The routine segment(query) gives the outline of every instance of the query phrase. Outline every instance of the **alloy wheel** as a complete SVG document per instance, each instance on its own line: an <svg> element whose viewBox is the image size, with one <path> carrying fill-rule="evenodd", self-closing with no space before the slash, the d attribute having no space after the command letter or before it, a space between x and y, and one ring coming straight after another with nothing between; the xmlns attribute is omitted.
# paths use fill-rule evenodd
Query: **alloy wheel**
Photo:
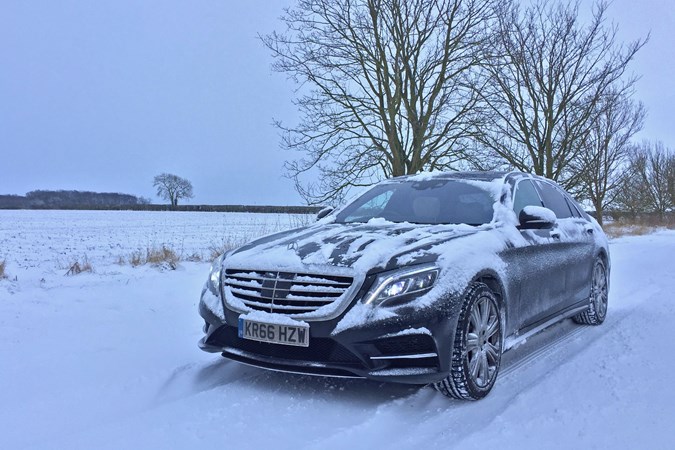
<svg viewBox="0 0 675 450"><path fill-rule="evenodd" d="M474 383L480 388L484 388L490 385L497 373L500 361L501 326L497 306L490 297L480 297L473 305L469 319L466 349L466 356L470 375Z"/></svg>
<svg viewBox="0 0 675 450"><path fill-rule="evenodd" d="M601 263L597 263L594 269L592 289L593 303L594 308L599 319L603 320L607 312L608 298L607 280L604 267Z"/></svg>

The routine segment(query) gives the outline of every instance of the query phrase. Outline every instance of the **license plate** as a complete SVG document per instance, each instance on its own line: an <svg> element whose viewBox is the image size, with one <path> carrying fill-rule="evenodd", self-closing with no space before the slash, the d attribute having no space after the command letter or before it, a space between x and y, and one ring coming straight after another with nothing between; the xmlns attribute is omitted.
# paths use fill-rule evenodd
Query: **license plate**
<svg viewBox="0 0 675 450"><path fill-rule="evenodd" d="M279 324L275 324L253 321L240 318L238 322L238 334L239 338L285 345L309 347L309 327L305 326L295 326Z"/></svg>

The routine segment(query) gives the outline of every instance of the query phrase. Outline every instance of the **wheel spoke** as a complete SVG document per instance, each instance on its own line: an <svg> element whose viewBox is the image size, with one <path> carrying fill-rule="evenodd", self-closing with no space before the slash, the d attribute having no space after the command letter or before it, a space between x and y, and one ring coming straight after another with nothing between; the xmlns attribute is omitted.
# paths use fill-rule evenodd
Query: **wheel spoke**
<svg viewBox="0 0 675 450"><path fill-rule="evenodd" d="M486 385L488 383L489 379L489 367L487 357L485 353L486 352L481 352L479 356L480 356L480 376L482 384L482 385Z"/></svg>
<svg viewBox="0 0 675 450"><path fill-rule="evenodd" d="M471 311L470 318L470 324L469 331L478 332L480 329L481 318L480 317L480 312L476 306L475 304Z"/></svg>
<svg viewBox="0 0 675 450"><path fill-rule="evenodd" d="M488 359L489 364L494 367L497 365L499 357L499 351L497 346L489 342L485 345L486 355Z"/></svg>
<svg viewBox="0 0 675 450"><path fill-rule="evenodd" d="M480 352L476 352L473 356L469 361L469 370L471 375L474 380L478 377Z"/></svg>
<svg viewBox="0 0 675 450"><path fill-rule="evenodd" d="M470 352L479 351L480 347L478 336L476 333L468 333L467 338L467 351Z"/></svg>
<svg viewBox="0 0 675 450"><path fill-rule="evenodd" d="M490 320L487 326L487 329L485 333L486 339L489 339L498 332L499 328L499 323L497 315L492 315L494 316L491 316Z"/></svg>
<svg viewBox="0 0 675 450"><path fill-rule="evenodd" d="M482 298L479 304L481 321L480 324L482 332L487 328L487 324L489 319L490 307L489 300L485 298Z"/></svg>
<svg viewBox="0 0 675 450"><path fill-rule="evenodd" d="M475 374L471 374L475 382L479 382L483 368L482 367L483 362L482 359L482 353L478 352L475 357L476 361L476 367Z"/></svg>

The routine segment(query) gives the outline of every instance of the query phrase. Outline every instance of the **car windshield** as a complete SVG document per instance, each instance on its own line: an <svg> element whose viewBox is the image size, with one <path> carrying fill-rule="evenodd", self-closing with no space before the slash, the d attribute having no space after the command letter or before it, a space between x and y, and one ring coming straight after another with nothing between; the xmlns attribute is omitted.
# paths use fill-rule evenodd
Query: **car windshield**
<svg viewBox="0 0 675 450"><path fill-rule="evenodd" d="M489 192L473 184L455 180L439 179L430 179L419 181L409 181L379 184L347 206L337 215L336 222L343 223L366 222L374 218L381 218L394 222L406 222L422 224L460 224L479 225L490 222L493 216L493 199Z"/></svg>

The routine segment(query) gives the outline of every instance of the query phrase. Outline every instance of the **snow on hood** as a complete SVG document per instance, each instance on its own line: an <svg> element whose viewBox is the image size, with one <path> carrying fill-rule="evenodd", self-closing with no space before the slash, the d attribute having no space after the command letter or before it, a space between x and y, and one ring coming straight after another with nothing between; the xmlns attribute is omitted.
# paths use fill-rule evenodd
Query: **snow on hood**
<svg viewBox="0 0 675 450"><path fill-rule="evenodd" d="M373 219L366 223L343 224L339 223L313 225L307 228L262 239L233 252L226 258L225 265L229 267L263 270L275 269L283 271L306 272L313 269L321 273L346 273L342 269L354 272L365 273L373 269L412 263L426 254L425 250L435 245L456 238L473 234L486 227L474 227L466 225L432 225L428 226L389 222L383 219Z"/></svg>

